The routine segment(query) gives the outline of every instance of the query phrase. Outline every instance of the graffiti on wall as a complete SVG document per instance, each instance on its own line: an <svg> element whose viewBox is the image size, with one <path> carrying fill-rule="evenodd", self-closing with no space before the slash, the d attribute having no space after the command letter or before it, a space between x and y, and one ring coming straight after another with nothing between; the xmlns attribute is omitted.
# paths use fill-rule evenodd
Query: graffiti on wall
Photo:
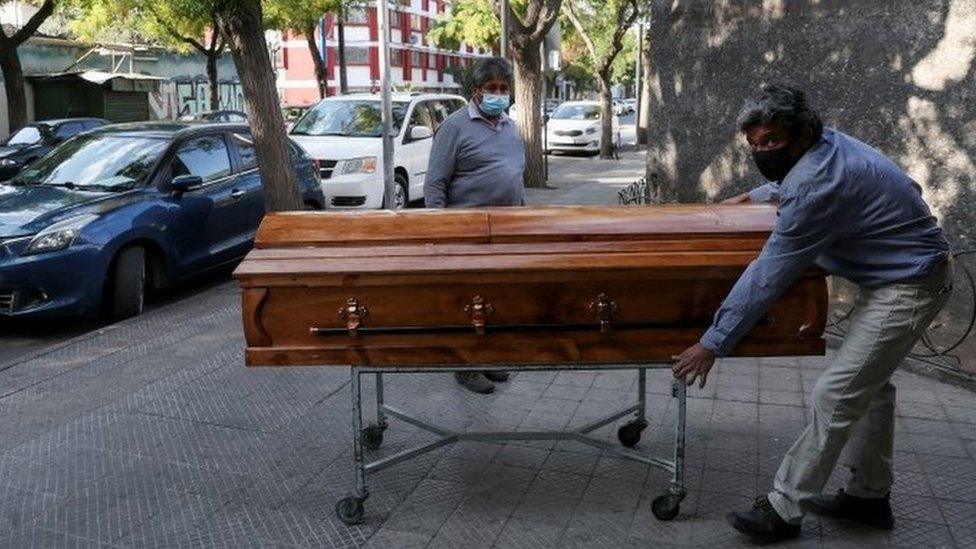
<svg viewBox="0 0 976 549"><path fill-rule="evenodd" d="M184 116L218 109L235 110L244 110L243 92L239 82L219 82L219 105L211 107L209 87L207 81L195 81L185 80L167 82L160 86L159 91L150 95L150 103L155 119L176 119Z"/></svg>

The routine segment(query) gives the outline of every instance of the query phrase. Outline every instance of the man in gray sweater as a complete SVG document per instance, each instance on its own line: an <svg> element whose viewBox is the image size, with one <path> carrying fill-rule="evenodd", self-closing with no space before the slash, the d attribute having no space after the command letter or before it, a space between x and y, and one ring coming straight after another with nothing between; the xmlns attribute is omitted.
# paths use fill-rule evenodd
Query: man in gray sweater
<svg viewBox="0 0 976 549"><path fill-rule="evenodd" d="M507 206L523 205L524 144L513 122L507 115L512 84L512 69L507 61L499 57L480 59L473 70L473 93L468 107L452 114L439 127L434 137L425 184L425 205L429 208ZM480 393L492 393L495 381L507 381L507 372L481 372L460 372L456 374L458 381L470 390Z"/></svg>

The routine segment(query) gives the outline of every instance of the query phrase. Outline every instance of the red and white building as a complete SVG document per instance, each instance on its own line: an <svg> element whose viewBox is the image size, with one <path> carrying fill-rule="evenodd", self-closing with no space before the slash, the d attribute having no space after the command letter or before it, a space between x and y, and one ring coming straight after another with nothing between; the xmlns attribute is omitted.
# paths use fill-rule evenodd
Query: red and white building
<svg viewBox="0 0 976 549"><path fill-rule="evenodd" d="M391 10L389 19L391 28L390 49L391 78L396 89L404 91L456 91L459 87L445 69L453 65L469 65L478 57L491 55L490 51L463 45L458 51L439 49L427 40L427 34L438 15L450 9L450 0L401 0ZM348 92L374 92L379 90L380 76L379 55L378 12L374 6L363 10L351 10L344 26L347 84ZM283 104L293 106L313 104L319 100L319 96L311 53L304 37L285 33L271 38L271 42L277 42L275 61L277 69L277 84ZM338 34L335 14L324 14L315 38L325 54L329 95L337 94L339 89Z"/></svg>

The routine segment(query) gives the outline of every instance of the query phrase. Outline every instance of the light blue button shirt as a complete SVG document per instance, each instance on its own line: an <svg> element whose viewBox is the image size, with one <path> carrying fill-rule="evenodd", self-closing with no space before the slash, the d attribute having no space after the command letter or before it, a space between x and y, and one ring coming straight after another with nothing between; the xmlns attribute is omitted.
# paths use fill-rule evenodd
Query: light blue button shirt
<svg viewBox="0 0 976 549"><path fill-rule="evenodd" d="M920 187L893 162L868 145L836 130L825 129L821 140L805 153L780 184L763 185L749 194L756 201L779 200L777 223L760 254L745 270L715 315L712 325L700 339L700 343L720 356L727 355L738 341L752 328L765 311L807 267L815 263L829 273L846 278L860 285L872 287L922 277L932 273L947 257L949 246L935 218L922 198Z"/></svg>

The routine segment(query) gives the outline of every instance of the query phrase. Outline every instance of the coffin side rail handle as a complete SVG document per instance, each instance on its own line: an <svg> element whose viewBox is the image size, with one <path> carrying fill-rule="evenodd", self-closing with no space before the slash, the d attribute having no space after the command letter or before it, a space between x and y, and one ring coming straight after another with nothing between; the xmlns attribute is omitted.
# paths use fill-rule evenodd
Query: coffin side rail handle
<svg viewBox="0 0 976 549"><path fill-rule="evenodd" d="M476 334L480 336L485 335L487 323L494 314L494 308L491 303L486 300L480 295L475 295L469 304L464 307L464 312L469 316L471 324L475 329Z"/></svg>
<svg viewBox="0 0 976 549"><path fill-rule="evenodd" d="M609 295L605 293L600 293L595 300L590 303L589 307L590 311L594 313L599 323L601 333L606 333L610 331L615 316L618 308L617 303L611 299Z"/></svg>
<svg viewBox="0 0 976 549"><path fill-rule="evenodd" d="M357 338L359 328L365 326L365 320L369 315L369 311L367 307L359 302L358 298L349 298L344 306L340 308L338 316L342 320L346 322L346 328L350 337ZM316 327L311 330L317 332Z"/></svg>

